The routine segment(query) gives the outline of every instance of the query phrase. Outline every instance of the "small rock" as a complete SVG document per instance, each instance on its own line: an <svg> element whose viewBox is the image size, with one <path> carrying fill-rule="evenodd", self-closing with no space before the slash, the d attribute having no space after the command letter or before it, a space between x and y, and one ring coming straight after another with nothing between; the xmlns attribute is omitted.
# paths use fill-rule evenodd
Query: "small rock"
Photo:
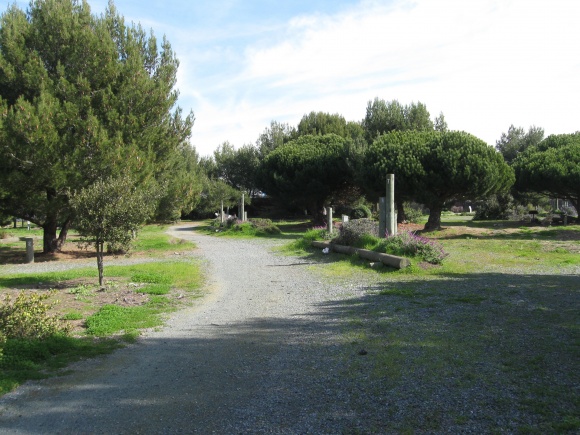
<svg viewBox="0 0 580 435"><path fill-rule="evenodd" d="M368 353L365 349L362 349L357 353L362 356L369 354Z"/></svg>

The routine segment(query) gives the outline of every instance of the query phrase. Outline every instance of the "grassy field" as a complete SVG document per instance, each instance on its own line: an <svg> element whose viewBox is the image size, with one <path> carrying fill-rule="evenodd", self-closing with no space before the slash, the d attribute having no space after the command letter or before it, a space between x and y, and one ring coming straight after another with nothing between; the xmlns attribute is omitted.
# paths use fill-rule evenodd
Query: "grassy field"
<svg viewBox="0 0 580 435"><path fill-rule="evenodd" d="M451 427L457 432L465 432L470 421L477 419L492 433L579 433L580 426L580 226L546 227L504 221L476 222L465 216L443 216L443 231L423 235L440 242L448 254L442 265L431 265L416 261L407 269L372 268L367 261L338 254L325 255L299 241L310 226L307 222L273 222L281 230L279 235L265 234L288 241L282 252L310 258L312 271L323 280L365 289L347 300L328 303L325 310L344 321L342 331L343 371L338 374L366 388L353 394L384 402L390 427L380 429L395 433L435 433ZM119 345L119 340L106 338L114 334L124 334L130 339L141 328L155 325L161 313L174 309L177 297L182 294L197 295L199 280L198 265L173 254L186 251L192 247L171 242L158 227L148 227L139 243L142 257L163 259L145 266L105 266L105 276L110 282L110 291L128 291L125 296L132 303L113 309L92 284L96 278L96 267L42 275L0 275L0 293L15 288L29 289L41 280L46 288L62 287L60 296L69 297L68 311L61 311L62 317L84 324L84 335L74 339L56 338L36 347L21 347L11 351L23 358L20 371L5 369L15 362L4 358L0 386L6 392L23 380L47 375L75 358L108 351ZM39 362L29 355L58 355ZM208 224L205 229L208 234L216 232ZM352 358L364 350L365 357ZM233 236L225 232L219 232L220 237ZM252 237L246 233L235 237Z"/></svg>
<svg viewBox="0 0 580 435"><path fill-rule="evenodd" d="M37 261L50 270L51 264L66 263L73 265L77 262L94 260L94 265L55 272L7 273L0 269L0 295L4 307L15 302L19 294L48 296L43 306L35 305L35 309L48 309L47 317L57 319L73 331L68 336L60 335L42 339L28 338L9 338L3 345L0 341L0 395L10 391L27 379L37 379L58 373L71 361L112 351L127 341L135 340L142 329L160 326L166 314L200 296L202 278L199 265L187 255L196 246L168 237L163 226L146 226L140 234L128 259L144 262L130 265L114 265L116 258L108 255L104 262L105 288L98 286L97 267L91 251L81 250L76 245L74 232L60 254L52 256L38 255ZM24 255L24 243L15 238L31 234L35 237L42 237L39 232L19 228L7 230L11 237L0 240L0 257L6 264L22 262ZM30 330L41 328L44 323L36 321L25 325ZM22 317L22 313L14 312L11 318ZM31 306L27 301L29 312Z"/></svg>
<svg viewBox="0 0 580 435"><path fill-rule="evenodd" d="M444 230L424 235L440 241L448 255L441 267L418 264L403 270L371 268L368 262L338 254L323 255L319 250L301 251L316 264L311 268L324 279L339 283L359 283L366 288L365 294L325 308L347 321L343 333L345 375L359 385L372 385L372 391L364 391L364 395L388 402L389 430L395 433L435 432L452 426L458 431L475 418L486 421L486 426L496 433L579 433L580 423L580 226L544 228L505 222L473 222L460 216L451 220L444 218ZM297 243L292 243L285 249L297 255ZM389 391L392 396L406 398L393 403L388 401ZM366 352L364 358L351 358L362 349ZM473 415L474 410L486 410L487 415Z"/></svg>

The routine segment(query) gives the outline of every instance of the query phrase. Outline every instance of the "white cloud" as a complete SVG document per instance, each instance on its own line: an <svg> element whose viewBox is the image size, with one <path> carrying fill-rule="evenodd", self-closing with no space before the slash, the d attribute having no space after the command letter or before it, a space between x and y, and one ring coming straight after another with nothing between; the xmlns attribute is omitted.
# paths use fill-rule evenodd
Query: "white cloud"
<svg viewBox="0 0 580 435"><path fill-rule="evenodd" d="M236 71L219 76L219 83L207 83L207 92L185 77L194 63L182 62L183 77L180 76L179 87L190 98L197 118L192 141L204 155L226 139L238 146L254 141L272 119L296 124L304 113L321 110L341 114L350 120L361 120L364 116L367 102L376 96L387 100L396 99L405 104L414 101L423 101L434 116L443 111L451 128L468 131L493 144L512 123L526 127L533 124L545 128L548 133L567 133L576 130L580 112L574 97L580 95L578 51L580 31L574 20L580 15L580 2L561 0L550 1L439 1L419 0L390 3L364 2L352 9L333 16L323 15L302 16L292 19L273 43L265 46L263 41L245 47L243 62Z"/></svg>

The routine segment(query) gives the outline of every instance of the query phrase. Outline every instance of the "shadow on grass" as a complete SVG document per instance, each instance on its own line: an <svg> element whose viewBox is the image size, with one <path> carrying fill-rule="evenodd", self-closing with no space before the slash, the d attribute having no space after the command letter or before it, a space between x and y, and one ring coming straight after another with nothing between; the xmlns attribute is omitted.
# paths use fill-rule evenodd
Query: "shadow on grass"
<svg viewBox="0 0 580 435"><path fill-rule="evenodd" d="M578 368L579 292L577 276L481 274L454 275L431 281L411 279L395 283L384 280L347 299L324 301L285 317L264 316L227 324L205 323L194 317L186 337L157 339L153 336L73 375L46 382L47 388L35 391L32 395L0 401L0 421L5 429L33 433L41 426L44 432L140 432L176 432L194 429L203 433L226 433L243 428L263 433L380 433L423 432L478 433L527 431L545 433L578 430L580 372ZM301 297L298 290L288 288L290 297Z"/></svg>

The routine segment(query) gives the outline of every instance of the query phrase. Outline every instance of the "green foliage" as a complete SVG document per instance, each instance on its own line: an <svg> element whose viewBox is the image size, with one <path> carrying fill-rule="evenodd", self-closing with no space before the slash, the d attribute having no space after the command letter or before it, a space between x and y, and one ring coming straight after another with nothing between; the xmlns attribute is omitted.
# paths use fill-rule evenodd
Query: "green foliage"
<svg viewBox="0 0 580 435"><path fill-rule="evenodd" d="M516 175L516 189L524 191L532 191L550 195L557 198L570 200L578 211L580 204L580 132L572 134L551 135L539 144L529 148L518 156L513 165Z"/></svg>
<svg viewBox="0 0 580 435"><path fill-rule="evenodd" d="M99 274L99 285L102 285L103 277L103 256L105 243L120 251L128 251L133 236L149 217L153 214L155 207L154 195L150 191L136 188L133 181L127 177L117 179L101 180L75 194L70 201L71 205L75 212L76 227L84 243L92 244L96 249Z"/></svg>
<svg viewBox="0 0 580 435"><path fill-rule="evenodd" d="M137 289L138 294L139 293L143 293L153 295L165 295L169 293L172 287L168 284L161 283L159 284L151 284L141 288Z"/></svg>
<svg viewBox="0 0 580 435"><path fill-rule="evenodd" d="M347 122L343 116L339 114L333 114L321 112L313 112L304 115L298 125L297 129L292 134L293 140L301 136L308 135L323 136L329 134L335 134L344 138L351 139L356 142L364 139L364 130L360 123L352 122Z"/></svg>
<svg viewBox="0 0 580 435"><path fill-rule="evenodd" d="M405 216L407 221L413 223L420 223L423 217L423 213L420 205L413 204L410 202L404 202L403 206L404 208Z"/></svg>
<svg viewBox="0 0 580 435"><path fill-rule="evenodd" d="M434 129L434 124L430 119L430 115L425 105L419 102L404 106L396 100L388 102L377 97L373 101L369 101L367 105L366 114L363 124L367 141L370 145L379 135L394 131L404 131L408 130L423 131L430 131ZM442 114L440 114L438 120L438 127L443 130L447 128Z"/></svg>
<svg viewBox="0 0 580 435"><path fill-rule="evenodd" d="M241 198L242 192L234 188L224 181L219 179L213 179L205 178L202 197L198 206L197 211L203 214L213 214L221 211L222 203L224 207L234 207Z"/></svg>
<svg viewBox="0 0 580 435"><path fill-rule="evenodd" d="M0 208L12 215L27 219L43 227L45 231L44 251L52 251L63 241L56 239L57 225L63 228L63 238L74 215L68 204L69 192L91 185L97 179L132 174L138 181L173 189L177 183L167 180L175 167L175 158L189 137L193 121L193 113L184 118L176 104L178 95L174 88L178 62L167 40L159 41L138 25L127 26L111 1L104 15L93 15L87 2L68 0L32 1L26 13L13 4L0 18L0 105L1 112L0 181L3 191ZM176 171L181 178L183 171Z"/></svg>
<svg viewBox="0 0 580 435"><path fill-rule="evenodd" d="M381 241L376 250L395 255L406 257L418 257L431 264L441 264L448 254L444 251L443 246L439 243L424 237L419 236L412 232L403 232L393 236L389 236Z"/></svg>
<svg viewBox="0 0 580 435"><path fill-rule="evenodd" d="M496 220L509 219L511 216L514 208L513 197L508 193L501 194L494 194L482 201L477 203L475 215L473 220Z"/></svg>
<svg viewBox="0 0 580 435"><path fill-rule="evenodd" d="M257 174L260 161L258 148L251 145L244 146L236 150L229 142L225 142L214 151L215 169L215 173L211 175L216 179L222 180L239 192L248 192L248 201L257 190Z"/></svg>
<svg viewBox="0 0 580 435"><path fill-rule="evenodd" d="M353 219L369 219L372 217L372 213L370 209L365 205L363 204L359 204L352 209L350 213L350 217Z"/></svg>
<svg viewBox="0 0 580 435"><path fill-rule="evenodd" d="M256 144L259 151L260 160L262 160L271 152L285 143L290 141L295 132L294 128L285 123L280 123L276 121L271 121L270 127L265 129L263 133L259 135Z"/></svg>
<svg viewBox="0 0 580 435"><path fill-rule="evenodd" d="M12 303L12 301L9 295L5 295L4 301L0 307L0 330L5 338L12 339L43 339L52 335L67 334L70 330L70 326L62 321L56 316L49 314L49 310L57 303L48 304L44 302L52 295L50 293L38 294L28 294L21 292Z"/></svg>
<svg viewBox="0 0 580 435"><path fill-rule="evenodd" d="M137 283L162 284L167 284L171 283L171 277L165 274L157 272L139 272L141 273L136 273L131 276L131 281Z"/></svg>
<svg viewBox="0 0 580 435"><path fill-rule="evenodd" d="M512 124L509 128L507 133L502 133L501 138L496 143L496 147L503 156L507 163L511 164L520 153L524 152L527 148L538 145L544 138L544 130L541 128L533 126L530 127L527 133L522 127L517 128Z"/></svg>
<svg viewBox="0 0 580 435"><path fill-rule="evenodd" d="M106 305L100 308L98 312L87 318L86 322L88 334L101 337L106 336L123 331L130 334L139 329L155 327L161 325L161 320L158 315L159 310L150 306L128 307L123 307L115 305Z"/></svg>
<svg viewBox="0 0 580 435"><path fill-rule="evenodd" d="M322 210L325 200L352 181L352 171L348 163L348 145L350 141L334 134L321 136L306 135L285 144L270 153L264 160L260 170L262 183L266 193L286 203L310 209L313 215L318 218Z"/></svg>
<svg viewBox="0 0 580 435"><path fill-rule="evenodd" d="M390 173L395 173L395 197L415 200L431 209L427 229L439 229L441 212L445 203L453 199L476 199L494 193L507 191L513 183L514 177L513 172L501 155L483 141L467 133L461 132L419 132L413 131L401 132L395 131L378 137L368 150L364 159L366 190L377 192L384 190L385 176Z"/></svg>
<svg viewBox="0 0 580 435"><path fill-rule="evenodd" d="M273 235L280 234L281 230L269 219L253 218L249 220L251 225L255 228L257 234L264 234Z"/></svg>
<svg viewBox="0 0 580 435"><path fill-rule="evenodd" d="M340 228L338 236L333 241L334 243L342 245L361 247L361 241L364 235L370 235L378 238L378 222L368 219L354 219L344 223Z"/></svg>

